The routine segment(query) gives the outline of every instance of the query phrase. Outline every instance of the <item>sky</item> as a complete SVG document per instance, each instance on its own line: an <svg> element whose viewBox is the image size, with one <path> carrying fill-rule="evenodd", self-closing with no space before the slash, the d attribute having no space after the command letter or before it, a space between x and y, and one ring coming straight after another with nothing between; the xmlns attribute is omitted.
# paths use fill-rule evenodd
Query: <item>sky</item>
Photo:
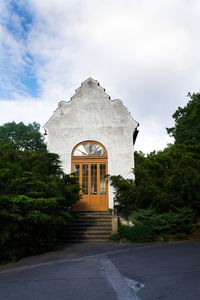
<svg viewBox="0 0 200 300"><path fill-rule="evenodd" d="M184 107L188 101L187 93L199 92L200 86L200 0L49 0L0 0L0 125L11 121L28 123L36 121L42 125L49 119L57 107L59 101L69 101L80 84L89 77L96 79L106 90L111 99L121 99L139 125L139 133L134 149L148 153L154 150L161 150L174 141L167 135L166 127L172 127L174 123L172 116L179 106Z"/></svg>

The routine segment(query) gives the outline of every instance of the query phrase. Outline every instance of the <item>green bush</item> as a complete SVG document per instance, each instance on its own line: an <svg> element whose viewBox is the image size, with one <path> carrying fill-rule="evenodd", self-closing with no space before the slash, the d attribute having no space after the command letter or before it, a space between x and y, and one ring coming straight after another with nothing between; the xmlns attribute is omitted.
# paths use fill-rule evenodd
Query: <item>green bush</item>
<svg viewBox="0 0 200 300"><path fill-rule="evenodd" d="M169 236L165 233L161 233L160 236L160 240L164 242L168 242L169 240Z"/></svg>
<svg viewBox="0 0 200 300"><path fill-rule="evenodd" d="M0 250L0 262L5 262L11 260L16 260L24 256L42 252L53 248L57 243L62 231L67 236L68 227L72 218L71 215L71 207L79 198L79 185L76 177L64 174L61 168L58 155L48 152L39 131L39 125L35 124L26 126L22 123L16 124L13 122L0 127Z"/></svg>
<svg viewBox="0 0 200 300"><path fill-rule="evenodd" d="M151 242L157 240L157 237L154 232L151 228L146 226L142 224L137 224L131 227L126 225L121 225L120 224L118 233L112 235L111 234L110 241L117 242L124 241L124 240L129 242L140 243Z"/></svg>
<svg viewBox="0 0 200 300"><path fill-rule="evenodd" d="M119 229L119 234L122 240L124 237L127 241L140 243L147 242L155 241L157 238L152 228L149 227L139 223L132 226L130 227L125 225L121 225Z"/></svg>
<svg viewBox="0 0 200 300"><path fill-rule="evenodd" d="M139 210L131 215L130 217L130 221L134 224L141 224L151 228L157 235L164 234L173 234L177 232L188 232L192 229L195 215L194 211L190 208L176 208L172 211L160 214L156 213L156 211L151 209L145 210Z"/></svg>
<svg viewBox="0 0 200 300"><path fill-rule="evenodd" d="M170 146L162 151L149 153L146 157L140 153L135 152L135 167L134 171L135 175L135 192L137 196L137 209L147 209L151 208L160 213L166 212L172 210L176 207L180 208L185 207L190 207L200 213L200 200L199 202L200 194L200 144L195 146L188 146L175 144Z"/></svg>
<svg viewBox="0 0 200 300"><path fill-rule="evenodd" d="M121 238L120 234L119 233L115 233L113 234L109 237L109 241L114 242L120 242Z"/></svg>
<svg viewBox="0 0 200 300"><path fill-rule="evenodd" d="M67 233L69 225L72 219L72 217L66 205L65 201L61 198L51 198L47 199L43 198L33 199L23 195L19 195L14 197L0 197L0 244L1 248L0 257L0 262L5 262L11 260L16 260L24 256L43 252L52 249L58 243L59 237L64 230Z"/></svg>
<svg viewBox="0 0 200 300"><path fill-rule="evenodd" d="M139 210L135 212L131 215L129 219L134 225L134 226L119 225L119 230L117 234L111 236L110 240L118 242L124 239L131 242L139 242L139 243L156 241L157 240L161 240L167 242L171 234L175 235L174 239L176 240L187 239L187 233L189 233L193 226L194 219L195 215L194 211L190 208L183 208L181 209L176 209L170 212L159 214L157 214L155 210L150 209L146 210Z"/></svg>
<svg viewBox="0 0 200 300"><path fill-rule="evenodd" d="M178 234L177 232L174 238L174 240L180 241L178 240L185 240L189 238L187 237L186 233L183 233L179 232Z"/></svg>
<svg viewBox="0 0 200 300"><path fill-rule="evenodd" d="M130 211L132 211L136 209L136 198L134 181L131 179L125 179L120 175L116 176L111 176L109 177L111 185L112 186L114 187L114 208L117 210L118 214L126 218L130 215Z"/></svg>

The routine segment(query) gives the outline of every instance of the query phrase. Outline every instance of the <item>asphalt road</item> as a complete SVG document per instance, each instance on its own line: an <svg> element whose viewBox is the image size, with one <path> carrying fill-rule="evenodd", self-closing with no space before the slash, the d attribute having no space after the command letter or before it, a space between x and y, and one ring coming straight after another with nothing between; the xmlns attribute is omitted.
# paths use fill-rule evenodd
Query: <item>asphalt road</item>
<svg viewBox="0 0 200 300"><path fill-rule="evenodd" d="M58 300L62 299L77 300L126 300L130 299L135 300L200 300L200 241L192 242L159 243L141 244L89 243L66 245L63 250L51 252L41 255L26 258L16 263L11 263L5 266L0 266L0 300Z"/></svg>

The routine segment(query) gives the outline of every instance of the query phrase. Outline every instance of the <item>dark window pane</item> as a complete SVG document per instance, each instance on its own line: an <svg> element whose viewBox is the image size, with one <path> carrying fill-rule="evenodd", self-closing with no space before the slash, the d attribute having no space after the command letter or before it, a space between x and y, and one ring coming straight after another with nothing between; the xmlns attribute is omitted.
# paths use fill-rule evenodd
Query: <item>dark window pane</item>
<svg viewBox="0 0 200 300"><path fill-rule="evenodd" d="M106 165L104 164L100 164L100 193L101 195L105 195L106 193Z"/></svg>
<svg viewBox="0 0 200 300"><path fill-rule="evenodd" d="M80 181L80 165L74 165L74 172L75 176L79 178Z"/></svg>
<svg viewBox="0 0 200 300"><path fill-rule="evenodd" d="M97 193L97 165L95 164L91 164L91 187L90 194L92 195L96 195Z"/></svg>
<svg viewBox="0 0 200 300"><path fill-rule="evenodd" d="M87 164L83 164L82 167L82 192L84 195L88 195L88 166Z"/></svg>

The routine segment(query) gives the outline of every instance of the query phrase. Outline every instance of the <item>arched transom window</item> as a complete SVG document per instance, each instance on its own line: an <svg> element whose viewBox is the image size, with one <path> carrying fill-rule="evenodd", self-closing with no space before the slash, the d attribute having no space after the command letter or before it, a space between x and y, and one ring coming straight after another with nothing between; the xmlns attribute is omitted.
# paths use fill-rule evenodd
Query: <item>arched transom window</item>
<svg viewBox="0 0 200 300"><path fill-rule="evenodd" d="M107 155L105 148L100 144L95 142L91 142L87 141L89 142L84 142L75 147L74 151L73 152L73 156L84 156L82 157L89 156L106 156L106 153Z"/></svg>

